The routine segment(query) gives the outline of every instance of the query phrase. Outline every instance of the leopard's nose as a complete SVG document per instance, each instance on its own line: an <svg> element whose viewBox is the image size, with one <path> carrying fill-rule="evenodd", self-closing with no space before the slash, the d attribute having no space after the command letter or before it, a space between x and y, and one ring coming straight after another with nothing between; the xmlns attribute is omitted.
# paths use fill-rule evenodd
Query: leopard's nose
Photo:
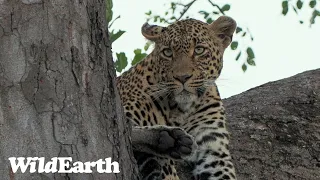
<svg viewBox="0 0 320 180"><path fill-rule="evenodd" d="M189 80L192 76L193 75L182 75L180 76L174 76L174 80L175 79L179 81L183 84Z"/></svg>

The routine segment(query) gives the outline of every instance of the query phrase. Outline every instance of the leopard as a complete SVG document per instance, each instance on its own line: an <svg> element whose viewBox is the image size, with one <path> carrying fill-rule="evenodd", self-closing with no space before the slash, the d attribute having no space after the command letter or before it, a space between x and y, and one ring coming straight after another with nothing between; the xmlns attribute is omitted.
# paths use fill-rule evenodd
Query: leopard
<svg viewBox="0 0 320 180"><path fill-rule="evenodd" d="M152 52L136 65L117 77L116 82L125 116L132 124L132 133L131 138L135 158L137 162L139 171L143 180L180 180L175 163L179 161L185 161L192 165L192 179L203 180L211 180L236 179L236 172L229 149L230 133L227 128L225 111L216 82L221 73L223 65L223 54L232 41L233 34L237 26L236 21L228 16L221 16L209 24L192 18L177 21L165 27L145 23L141 29L142 36L155 44Z"/></svg>

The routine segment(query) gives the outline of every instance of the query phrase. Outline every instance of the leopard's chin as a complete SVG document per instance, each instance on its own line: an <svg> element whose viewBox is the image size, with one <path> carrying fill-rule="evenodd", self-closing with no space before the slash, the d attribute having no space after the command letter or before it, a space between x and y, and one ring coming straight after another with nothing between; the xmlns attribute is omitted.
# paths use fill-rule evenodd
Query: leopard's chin
<svg viewBox="0 0 320 180"><path fill-rule="evenodd" d="M195 102L197 98L197 96L196 95L185 90L184 90L179 93L180 94L175 95L175 97L174 98L178 106L181 110L185 112L188 111Z"/></svg>

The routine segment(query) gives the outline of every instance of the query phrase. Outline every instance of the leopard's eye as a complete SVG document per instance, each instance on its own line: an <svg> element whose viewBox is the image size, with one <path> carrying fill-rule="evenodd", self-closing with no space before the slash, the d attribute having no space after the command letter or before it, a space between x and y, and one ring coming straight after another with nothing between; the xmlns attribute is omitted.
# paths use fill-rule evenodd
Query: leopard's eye
<svg viewBox="0 0 320 180"><path fill-rule="evenodd" d="M204 53L205 49L204 47L196 47L194 51L196 55L202 55L200 54Z"/></svg>
<svg viewBox="0 0 320 180"><path fill-rule="evenodd" d="M163 50L163 52L164 56L168 57L172 57L173 53L171 49L167 48Z"/></svg>

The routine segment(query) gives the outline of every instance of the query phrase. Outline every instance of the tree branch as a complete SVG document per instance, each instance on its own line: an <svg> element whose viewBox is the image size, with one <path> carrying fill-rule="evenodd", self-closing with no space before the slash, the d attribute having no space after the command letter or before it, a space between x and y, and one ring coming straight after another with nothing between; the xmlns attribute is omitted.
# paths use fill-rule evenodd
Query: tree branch
<svg viewBox="0 0 320 180"><path fill-rule="evenodd" d="M207 1L211 4L211 5L215 7L219 10L221 14L225 15L225 14L219 6L220 5L218 5L214 3L210 0Z"/></svg>
<svg viewBox="0 0 320 180"><path fill-rule="evenodd" d="M237 173L238 179L269 179L313 180L320 180L320 151L319 147L320 135L320 69L315 70L307 71L291 77L259 86L242 93L223 100L227 114L227 124L231 134L231 139L230 150ZM180 179L187 180L191 179L192 166L184 162L179 162L177 168Z"/></svg>
<svg viewBox="0 0 320 180"><path fill-rule="evenodd" d="M196 1L198 0L194 0L192 1L186 5L183 6L185 6L183 10L180 14L179 18L176 20L179 21L181 19L188 10L195 2ZM181 5L180 3L179 5Z"/></svg>

